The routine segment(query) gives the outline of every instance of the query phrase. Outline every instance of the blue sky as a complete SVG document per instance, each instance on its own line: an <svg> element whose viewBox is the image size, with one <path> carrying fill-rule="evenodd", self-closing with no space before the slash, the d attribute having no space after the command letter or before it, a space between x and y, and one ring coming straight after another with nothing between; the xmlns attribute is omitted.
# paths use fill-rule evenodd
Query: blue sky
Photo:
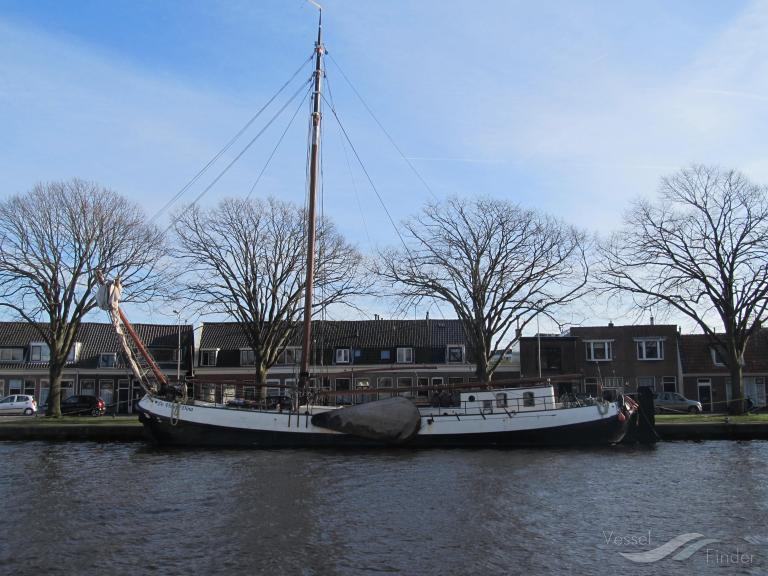
<svg viewBox="0 0 768 576"><path fill-rule="evenodd" d="M329 82L339 114L395 220L416 212L430 196L354 96L333 63L340 65L436 196L485 194L540 208L594 232L616 229L629 199L654 194L660 177L694 161L741 169L757 182L768 183L768 151L763 131L768 120L768 3L743 1L545 2L487 1L354 2L341 0L324 2L325 43L334 61L328 63ZM95 180L139 202L151 216L191 178L311 53L317 12L304 1L24 1L0 0L0 198L26 191L39 181L78 177ZM366 252L397 239L359 169L348 169L336 122L326 113L324 206L344 234ZM306 119L300 115L255 193L303 202ZM288 119L280 119L202 201L209 204L226 195L246 195ZM619 317L615 310L592 309L596 323ZM190 202L199 186L183 199Z"/></svg>

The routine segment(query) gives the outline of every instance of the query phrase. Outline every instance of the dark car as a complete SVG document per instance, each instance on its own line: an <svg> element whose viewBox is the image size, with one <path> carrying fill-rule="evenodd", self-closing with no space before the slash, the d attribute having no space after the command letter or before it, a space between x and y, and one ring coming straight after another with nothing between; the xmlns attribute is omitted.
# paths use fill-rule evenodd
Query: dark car
<svg viewBox="0 0 768 576"><path fill-rule="evenodd" d="M105 404L103 400L97 396L85 395L73 395L61 401L61 413L68 415L87 415L100 416L105 413Z"/></svg>

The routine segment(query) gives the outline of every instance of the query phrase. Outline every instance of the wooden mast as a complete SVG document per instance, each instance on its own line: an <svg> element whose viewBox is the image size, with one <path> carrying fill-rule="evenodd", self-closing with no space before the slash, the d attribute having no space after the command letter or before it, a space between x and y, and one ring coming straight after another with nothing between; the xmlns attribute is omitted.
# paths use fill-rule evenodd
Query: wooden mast
<svg viewBox="0 0 768 576"><path fill-rule="evenodd" d="M319 168L319 157L321 114L320 101L321 97L322 59L324 52L321 35L322 29L322 10L320 9L317 40L315 45L316 59L314 78L312 125L310 152L307 228L306 272L301 367L299 389L300 395L305 393L309 383L309 367L311 359L312 336L311 332L312 324L313 283L314 279L316 228L316 203Z"/></svg>

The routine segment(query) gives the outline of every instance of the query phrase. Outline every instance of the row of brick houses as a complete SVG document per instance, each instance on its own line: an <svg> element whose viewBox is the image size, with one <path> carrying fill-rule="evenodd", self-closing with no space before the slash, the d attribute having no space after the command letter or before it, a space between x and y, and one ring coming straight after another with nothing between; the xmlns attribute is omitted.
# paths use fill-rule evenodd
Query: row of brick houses
<svg viewBox="0 0 768 576"><path fill-rule="evenodd" d="M681 335L676 325L657 325L574 327L562 334L522 337L518 354L507 354L493 378L506 381L533 378L553 379L558 393L611 394L634 392L642 385L659 391L676 392L701 401L706 409L721 410L731 395L729 372L703 335ZM358 321L319 321L314 323L315 355L311 372L336 403L372 399L390 394L376 390L398 388L401 394L423 401L431 400L435 389L445 384L459 385L475 381L472 350L459 320L376 320ZM194 375L196 395L219 401L285 396L298 379L300 348L298 337L289 344L267 376L266 390L256 389L254 357L237 323L203 323L196 348L192 326L140 324L134 325L171 381L176 378L178 338L181 332L181 375ZM98 394L118 412L131 412L133 402L141 393L123 362L111 324L83 323L63 375L64 394ZM0 322L0 394L30 393L44 403L48 394L47 349L31 325L17 322ZM745 393L758 405L766 405L766 379L768 375L768 330L763 330L751 339L744 361Z"/></svg>
<svg viewBox="0 0 768 576"><path fill-rule="evenodd" d="M134 380L122 357L118 339L111 323L82 323L62 375L62 398L75 394L98 395L104 400L110 412L131 413L136 400L141 397L141 388ZM32 394L41 406L47 402L49 391L48 363L49 351L35 327L25 322L0 322L0 391L1 395ZM192 372L194 353L193 326L134 324L135 329L146 344L160 367L171 381L175 381L179 371L182 377ZM177 362L179 351L179 335L181 335L181 362Z"/></svg>

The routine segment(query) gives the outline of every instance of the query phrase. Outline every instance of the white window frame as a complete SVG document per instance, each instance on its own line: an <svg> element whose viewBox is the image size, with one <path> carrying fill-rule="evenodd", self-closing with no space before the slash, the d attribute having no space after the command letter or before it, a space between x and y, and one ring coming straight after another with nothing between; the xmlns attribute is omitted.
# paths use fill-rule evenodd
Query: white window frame
<svg viewBox="0 0 768 576"><path fill-rule="evenodd" d="M200 361L199 366L206 367L215 367L217 364L218 352L221 350L218 348L216 349L200 349ZM210 360L204 364L203 359L207 353ZM212 364L210 361L211 355L213 359Z"/></svg>
<svg viewBox="0 0 768 576"><path fill-rule="evenodd" d="M657 337L651 338L635 338L637 359L641 361L655 361L664 360L664 342L665 338ZM648 350L647 345L650 341L656 343L657 357L648 357Z"/></svg>
<svg viewBox="0 0 768 576"><path fill-rule="evenodd" d="M398 364L410 364L414 363L414 351L413 347L397 347L397 353L396 360Z"/></svg>
<svg viewBox="0 0 768 576"><path fill-rule="evenodd" d="M351 353L350 348L337 348L335 351L335 364L350 364Z"/></svg>
<svg viewBox="0 0 768 576"><path fill-rule="evenodd" d="M662 380L661 384L663 392L664 391L669 391L666 388L667 384L672 383L674 386L674 392L677 392L677 377L675 376L662 376Z"/></svg>
<svg viewBox="0 0 768 576"><path fill-rule="evenodd" d="M99 368L118 368L118 360L117 353L111 352L100 352L99 355L99 363L98 361ZM113 358L113 362L111 365L103 362L104 357L109 357Z"/></svg>
<svg viewBox="0 0 768 576"><path fill-rule="evenodd" d="M30 362L50 362L50 350L48 346L45 342L30 342ZM35 358L35 352L37 348L37 358Z"/></svg>
<svg viewBox="0 0 768 576"><path fill-rule="evenodd" d="M637 388L642 387L647 387L655 391L657 390L656 385L657 387L657 378L654 376L637 376Z"/></svg>
<svg viewBox="0 0 768 576"><path fill-rule="evenodd" d="M613 361L614 357L613 343L614 339L597 339L593 340L585 340L586 350L586 360L593 362L606 362ZM594 352L596 348L596 345L602 345L605 350L606 358L595 358Z"/></svg>
<svg viewBox="0 0 768 576"><path fill-rule="evenodd" d="M463 364L465 361L465 349L464 345L452 344L446 345L446 363L451 364ZM451 360L451 349L459 349L461 353L461 360Z"/></svg>
<svg viewBox="0 0 768 576"><path fill-rule="evenodd" d="M613 388L611 389L619 388L623 388L625 384L624 382L624 378L619 376L612 376L608 377L603 377L603 388Z"/></svg>

